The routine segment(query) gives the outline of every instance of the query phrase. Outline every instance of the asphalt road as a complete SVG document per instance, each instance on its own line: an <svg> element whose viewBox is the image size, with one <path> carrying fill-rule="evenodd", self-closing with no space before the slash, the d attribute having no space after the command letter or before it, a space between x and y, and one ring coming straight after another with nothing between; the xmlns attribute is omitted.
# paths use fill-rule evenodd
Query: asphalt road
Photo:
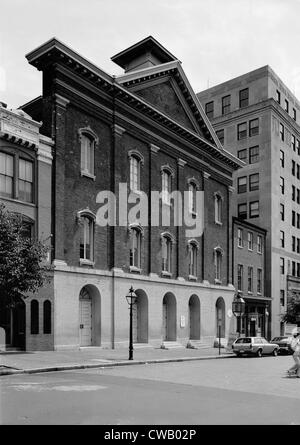
<svg viewBox="0 0 300 445"><path fill-rule="evenodd" d="M254 425L300 425L300 379L285 377L285 370L293 364L292 356L279 356L281 357L242 358L159 364L153 364L101 369L45 373L28 375L0 376L0 423L4 425L13 424L24 425L71 425Z"/></svg>

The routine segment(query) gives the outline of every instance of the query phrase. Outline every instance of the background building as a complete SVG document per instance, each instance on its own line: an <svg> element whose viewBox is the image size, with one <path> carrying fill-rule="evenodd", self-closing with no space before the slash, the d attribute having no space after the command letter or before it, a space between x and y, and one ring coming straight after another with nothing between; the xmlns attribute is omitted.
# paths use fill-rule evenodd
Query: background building
<svg viewBox="0 0 300 445"><path fill-rule="evenodd" d="M24 236L40 239L46 243L50 244L51 226L51 183L52 149L53 143L50 138L40 133L41 123L35 121L22 110L10 110L1 102L0 107L0 202L4 204L7 211L16 213L22 216L24 227ZM7 348L30 349L53 349L53 290L50 285L44 287L36 294L29 296L25 301L20 301L14 309L0 308L0 326L5 329Z"/></svg>
<svg viewBox="0 0 300 445"><path fill-rule="evenodd" d="M27 55L28 62L43 72L43 95L22 107L32 118L43 121L42 132L55 141L52 184L52 229L53 239L52 260L55 267L53 284L55 305L54 320L54 347L58 349L85 346L119 347L128 345L129 312L125 296L132 284L137 295L134 322L134 342L142 345L185 346L198 343L212 345L220 324L222 338L227 337L232 320L228 314L235 291L231 283L229 224L229 207L233 171L243 164L222 147L213 129L187 79L179 61L152 37L148 37L113 57L112 60L124 69L124 75L117 78L109 75L56 39L52 39ZM117 225L100 225L101 191L113 192L117 199L117 209L127 201L127 194L131 193L131 198L146 196L147 212L146 221L141 222L138 217L128 220L117 213ZM189 236L186 231L187 227L174 224L174 202L168 198L173 191L188 192L189 202L188 214L192 222L198 220L205 231ZM151 212L156 201L151 201L151 191L162 192L159 208L172 210L170 224L157 223L154 227ZM197 190L203 192L202 208L196 206ZM133 204L128 202L128 209L132 210ZM109 217L113 219L116 215L109 212Z"/></svg>
<svg viewBox="0 0 300 445"><path fill-rule="evenodd" d="M242 318L242 322L237 331L247 336L259 336L270 337L269 326L269 316L271 308L271 299L265 296L265 249L266 231L244 220L233 217L232 230L233 236L232 241L233 249L232 247L233 255L232 261L233 269L234 285L237 291L242 294L246 304L245 314Z"/></svg>
<svg viewBox="0 0 300 445"><path fill-rule="evenodd" d="M272 299L272 335L278 335L285 330L280 316L286 311L286 302L290 291L299 292L300 286L300 137L299 121L300 117L300 103L269 66L264 67L238 77L199 93L198 97L213 125L223 146L247 164L234 175L235 194L232 203L232 214L266 229L266 296Z"/></svg>

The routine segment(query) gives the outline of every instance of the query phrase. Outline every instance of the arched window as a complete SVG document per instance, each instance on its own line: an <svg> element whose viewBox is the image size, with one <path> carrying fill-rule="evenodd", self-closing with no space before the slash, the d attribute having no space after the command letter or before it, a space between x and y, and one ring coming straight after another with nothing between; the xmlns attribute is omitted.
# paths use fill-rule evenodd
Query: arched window
<svg viewBox="0 0 300 445"><path fill-rule="evenodd" d="M192 180L189 184L189 189L188 187L189 195L189 211L192 213L196 213L196 197L197 187L196 185Z"/></svg>
<svg viewBox="0 0 300 445"><path fill-rule="evenodd" d="M172 189L172 172L165 168L163 168L162 171L162 202L166 204L170 204L170 196Z"/></svg>
<svg viewBox="0 0 300 445"><path fill-rule="evenodd" d="M221 224L222 222L222 203L223 199L221 195L219 193L215 193L215 214L215 222Z"/></svg>
<svg viewBox="0 0 300 445"><path fill-rule="evenodd" d="M134 268L141 269L141 252L142 234L141 230L136 227L135 227L131 229L130 250L130 266Z"/></svg>
<svg viewBox="0 0 300 445"><path fill-rule="evenodd" d="M49 300L45 300L43 304L43 330L44 334L51 334L51 303Z"/></svg>
<svg viewBox="0 0 300 445"><path fill-rule="evenodd" d="M32 300L31 303L31 334L39 334L39 304L37 300Z"/></svg>
<svg viewBox="0 0 300 445"><path fill-rule="evenodd" d="M199 244L196 240L190 240L188 245L189 253L189 273L190 277L197 277L197 263L198 257L197 259L198 254Z"/></svg>
<svg viewBox="0 0 300 445"><path fill-rule="evenodd" d="M165 233L161 235L162 252L162 272L164 273L171 274L172 272L172 245L175 241L171 234L167 233Z"/></svg>
<svg viewBox="0 0 300 445"><path fill-rule="evenodd" d="M81 136L81 170L83 173L87 173L91 175L94 175L94 152L95 142L94 138L90 135L84 132Z"/></svg>
<svg viewBox="0 0 300 445"><path fill-rule="evenodd" d="M214 249L214 254L215 272L215 281L219 283L221 282L221 280L222 274L221 276L222 262L223 250L219 247L218 247Z"/></svg>
<svg viewBox="0 0 300 445"><path fill-rule="evenodd" d="M94 222L92 218L86 215L81 215L81 221L80 244L80 260L93 261L94 255Z"/></svg>
<svg viewBox="0 0 300 445"><path fill-rule="evenodd" d="M128 152L129 159L130 165L130 190L133 191L139 191L140 189L141 167L142 164L143 166L144 160L143 156L136 150L134 149Z"/></svg>

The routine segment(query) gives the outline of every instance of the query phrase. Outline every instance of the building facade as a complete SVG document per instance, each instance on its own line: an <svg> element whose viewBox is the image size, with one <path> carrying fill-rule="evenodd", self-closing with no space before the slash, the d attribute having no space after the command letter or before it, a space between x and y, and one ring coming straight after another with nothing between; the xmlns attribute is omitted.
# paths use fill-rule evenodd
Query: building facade
<svg viewBox="0 0 300 445"><path fill-rule="evenodd" d="M6 211L21 215L24 226L24 235L33 238L40 239L46 244L50 244L51 226L51 185L52 151L53 143L50 138L40 133L41 123L34 120L22 110L8 110L6 104L0 103L0 203L4 204ZM24 300L20 301L13 309L0 306L0 327L5 330L6 348L28 349L53 349L54 342L53 331L53 289L51 283L42 288L38 293L29 296Z"/></svg>
<svg viewBox="0 0 300 445"><path fill-rule="evenodd" d="M43 124L40 130L55 142L52 183L52 261L55 268L53 281L54 309L54 349L96 346L111 348L128 347L129 314L126 296L132 285L137 296L133 319L134 343L165 347L194 345L198 342L213 345L220 324L222 337L227 338L232 322L230 310L234 294L230 267L229 210L233 172L244 164L221 145L185 75L180 62L155 39L149 37L112 57L113 61L124 69L124 74L118 77L109 75L56 39L52 39L26 56L30 64L43 72L43 94L21 108Z"/></svg>
<svg viewBox="0 0 300 445"><path fill-rule="evenodd" d="M265 253L266 231L256 225L249 223L245 220L234 217L232 223L232 231L233 235L232 242L232 252L233 250L232 265L233 283L236 289L245 301L245 312L241 320L237 330L241 334L247 336L262 336L270 339L269 315L271 311L271 299L265 296Z"/></svg>
<svg viewBox="0 0 300 445"><path fill-rule="evenodd" d="M283 334L284 328L281 318L286 309L287 299L291 292L299 293L300 275L300 128L300 103L268 65L201 92L197 95L213 125L220 140L225 148L245 162L245 166L234 174L235 193L232 202L232 214L266 229L266 297L271 298L271 331L273 336Z"/></svg>

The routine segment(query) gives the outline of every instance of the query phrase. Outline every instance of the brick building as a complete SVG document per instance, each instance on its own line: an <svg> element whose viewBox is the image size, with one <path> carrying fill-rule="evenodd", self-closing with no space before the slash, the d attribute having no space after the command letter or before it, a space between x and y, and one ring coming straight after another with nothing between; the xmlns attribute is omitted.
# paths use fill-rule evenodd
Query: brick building
<svg viewBox="0 0 300 445"><path fill-rule="evenodd" d="M242 318L242 322L237 331L247 336L259 336L270 337L270 332L269 325L271 305L271 299L265 296L265 251L266 231L259 227L242 219L233 217L232 228L233 237L232 238L232 265L233 283L237 291L241 294L246 303L245 312Z"/></svg>
<svg viewBox="0 0 300 445"><path fill-rule="evenodd" d="M232 319L228 316L235 290L231 283L229 224L229 206L233 171L244 164L222 147L185 75L180 62L154 38L149 37L114 56L112 60L125 70L120 77L111 76L56 39L50 40L26 56L30 64L43 72L43 94L21 108L33 117L43 122L42 132L55 141L52 183L52 260L55 267L53 283L54 291L54 348L59 349L92 345L113 348L128 346L129 314L126 296L132 284L137 295L134 316L134 342L156 346L185 346L199 342L212 344L217 334L217 318L222 323L222 338L227 337ZM170 211L170 222L157 220L155 210ZM186 230L197 224L205 229L194 232ZM182 196L189 221L180 206ZM180 192L176 199L170 199L170 193ZM150 196L155 191L162 193L160 198ZM136 208L142 202L140 213ZM181 217L184 224L178 224Z"/></svg>
<svg viewBox="0 0 300 445"><path fill-rule="evenodd" d="M245 166L233 175L235 192L232 201L232 214L266 229L266 283L265 296L272 299L271 308L271 332L273 337L284 333L284 323L280 320L286 311L288 297L292 294L300 294L300 126L300 104L298 100L269 66L265 66L200 92L197 95L213 125L217 135L225 148L245 162Z"/></svg>
<svg viewBox="0 0 300 445"><path fill-rule="evenodd" d="M8 110L6 104L0 103L0 202L4 204L5 210L22 215L25 236L37 238L48 244L51 231L50 223L51 219L51 179L52 149L53 143L51 139L40 132L41 123L34 120L22 110ZM38 293L29 296L23 301L19 301L14 309L0 308L0 326L5 330L6 348L30 349L53 349L53 290L51 284L40 289Z"/></svg>

